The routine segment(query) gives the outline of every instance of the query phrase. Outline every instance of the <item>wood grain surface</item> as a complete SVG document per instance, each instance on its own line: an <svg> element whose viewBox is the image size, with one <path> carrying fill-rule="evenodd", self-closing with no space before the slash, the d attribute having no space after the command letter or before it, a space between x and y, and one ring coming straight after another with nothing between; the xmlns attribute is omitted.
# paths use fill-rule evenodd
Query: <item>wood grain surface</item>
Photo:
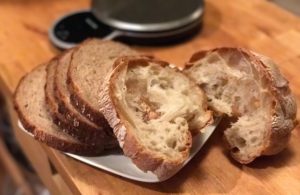
<svg viewBox="0 0 300 195"><path fill-rule="evenodd" d="M300 137L299 128L295 129L288 147L282 152L276 156L260 158L248 166L240 165L231 160L227 152L223 150L222 139L222 126L220 126L205 146L188 165L175 176L169 180L158 184L149 184L127 180L101 170L99 170L69 158L61 153L45 146L41 146L73 193L80 194L154 194L173 193L200 194L288 194L295 195L300 194ZM246 47L273 58L279 66L281 71L288 79L293 92L297 98L298 106L300 98L300 20L294 15L267 1L261 0L253 0L249 1L241 0L207 0L203 28L201 32L187 41L177 44L161 46L143 47L133 46L138 50L152 53L161 58L181 66L195 51L221 46L239 46ZM9 100L21 77L39 64L48 60L59 52L49 42L47 32L49 27L54 20L67 12L88 7L90 1L82 0L0 0L0 84ZM27 152L28 158L39 154ZM19 135L18 138L21 143L25 135ZM35 143L34 148L43 145ZM14 123L17 118L13 118Z"/></svg>

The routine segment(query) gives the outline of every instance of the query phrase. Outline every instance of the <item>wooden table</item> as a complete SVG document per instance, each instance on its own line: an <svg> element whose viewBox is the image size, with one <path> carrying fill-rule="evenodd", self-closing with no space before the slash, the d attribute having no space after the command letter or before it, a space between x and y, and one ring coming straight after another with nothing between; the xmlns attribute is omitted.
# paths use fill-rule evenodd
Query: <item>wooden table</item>
<svg viewBox="0 0 300 195"><path fill-rule="evenodd" d="M89 166L67 157L63 154L33 140L22 132L16 127L16 116L12 109L11 96L20 78L40 63L45 61L60 52L49 43L47 31L52 22L58 17L70 11L89 7L89 2L85 0L51 0L0 0L0 79L1 93L5 96L17 139L18 139L24 151L42 179L54 194L64 194L71 193L80 194L149 194L172 193L201 194L300 194L300 137L299 128L295 129L288 148L277 156L260 158L248 166L239 165L230 159L227 152L223 150L220 131L216 131L206 145L186 167L170 180L157 184L149 184L131 181ZM282 72L290 81L290 85L300 106L300 19L288 12L267 1L259 0L246 1L242 0L207 0L203 28L202 32L190 40L179 44L160 47L135 47L139 50L150 52L161 58L176 64L182 64L194 51L220 46L240 46L247 47L273 58L279 65ZM50 165L50 161L54 165L53 169Z"/></svg>

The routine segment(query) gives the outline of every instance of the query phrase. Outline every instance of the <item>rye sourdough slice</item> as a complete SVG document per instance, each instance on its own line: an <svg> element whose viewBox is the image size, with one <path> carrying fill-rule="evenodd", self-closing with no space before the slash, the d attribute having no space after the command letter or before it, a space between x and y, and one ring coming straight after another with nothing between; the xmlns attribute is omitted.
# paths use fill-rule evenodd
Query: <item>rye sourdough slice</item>
<svg viewBox="0 0 300 195"><path fill-rule="evenodd" d="M104 149L102 148L87 144L84 144L71 136L63 132L63 130L53 123L50 115L46 108L45 93L44 89L46 81L46 65L41 65L35 69L30 73L24 76L20 82L15 92L14 97L14 102L15 108L24 127L28 131L33 135L35 139L48 145L58 150L71 153L83 155L97 155Z"/></svg>
<svg viewBox="0 0 300 195"><path fill-rule="evenodd" d="M98 124L104 124L106 121L100 111L100 107L98 102L99 96L100 87L107 73L111 72L113 63L117 57L125 55L137 55L137 53L128 47L120 43L109 41L104 41L97 39L89 39L80 45L73 53L70 65L68 72L68 86L70 90L71 94L71 100L73 104L77 109L82 114L92 121ZM112 133L110 130L108 133Z"/></svg>
<svg viewBox="0 0 300 195"><path fill-rule="evenodd" d="M168 66L168 63L152 59L140 57L126 57L116 60L117 64L112 74L108 78L104 84L103 89L100 93L100 99L101 111L113 129L121 147L126 155L143 171L152 171L161 179L167 178L172 175L181 168L185 160L188 158L192 142L191 137L191 132L195 133L200 131L204 127L212 122L212 114L207 109L206 99L204 94L196 84L183 74L176 70Z"/></svg>
<svg viewBox="0 0 300 195"><path fill-rule="evenodd" d="M46 78L45 91L45 95L46 107L53 120L54 123L60 127L66 133L74 137L76 137L74 133L78 131L79 130L75 128L69 123L68 122L63 115L58 112L58 104L56 99L54 95L54 84L53 86L54 80L54 76L56 67L58 63L58 58L56 58L49 62L49 63L46 68Z"/></svg>
<svg viewBox="0 0 300 195"><path fill-rule="evenodd" d="M274 62L268 58L245 49L239 48L219 48L208 51L202 51L197 53L192 56L184 71L189 76L204 90L208 97L209 106L218 113L226 114L230 117L237 119L224 133L226 141L230 148L232 157L241 163L250 163L256 158L262 155L271 155L276 154L284 149L288 142L292 130L295 126L296 122L296 103L288 85L288 81L282 76Z"/></svg>
<svg viewBox="0 0 300 195"><path fill-rule="evenodd" d="M107 132L112 130L106 122L96 124L87 119L84 115L80 114L77 110L71 103L69 90L67 86L67 74L70 63L73 50L72 50L65 53L58 61L56 68L53 73L54 81L54 88L53 92L56 96L56 99L58 103L58 112L64 116L64 117L73 127L79 130L73 133L78 139L85 143L89 143L98 144L104 145L104 148L114 148L118 146L118 143L115 137L112 133L108 134Z"/></svg>

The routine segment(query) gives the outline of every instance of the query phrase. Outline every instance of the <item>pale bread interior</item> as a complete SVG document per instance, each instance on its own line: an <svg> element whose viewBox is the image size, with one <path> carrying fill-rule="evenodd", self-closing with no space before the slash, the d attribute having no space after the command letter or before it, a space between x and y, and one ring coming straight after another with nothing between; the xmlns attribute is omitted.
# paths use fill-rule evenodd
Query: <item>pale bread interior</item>
<svg viewBox="0 0 300 195"><path fill-rule="evenodd" d="M114 92L123 114L132 127L132 129L142 145L148 149L157 153L165 158L172 159L179 159L184 151L188 151L191 144L191 137L189 129L200 130L211 118L211 114L207 112L203 105L205 101L204 96L197 86L192 83L187 77L180 73L169 67L163 67L154 63L150 63L147 65L133 65L123 69L114 85L115 91Z"/></svg>
<svg viewBox="0 0 300 195"><path fill-rule="evenodd" d="M259 156L264 146L264 141L270 129L271 119L271 112L273 97L267 88L266 79L262 73L259 73L251 62L239 52L223 52L219 53L215 51L211 53L202 59L194 63L192 67L187 69L185 72L196 81L199 86L204 90L208 97L209 106L219 113L224 113L231 117L237 118L237 121L232 123L230 128L226 129L224 133L226 139L230 146L233 156L239 159L239 161L246 162L252 161L255 157Z"/></svg>

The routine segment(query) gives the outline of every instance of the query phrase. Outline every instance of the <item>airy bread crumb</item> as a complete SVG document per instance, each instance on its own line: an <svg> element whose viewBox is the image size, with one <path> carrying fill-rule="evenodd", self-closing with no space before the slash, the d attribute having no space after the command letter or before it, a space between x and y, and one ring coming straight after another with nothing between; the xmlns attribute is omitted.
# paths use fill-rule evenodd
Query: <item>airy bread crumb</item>
<svg viewBox="0 0 300 195"><path fill-rule="evenodd" d="M289 89L287 80L283 78L276 66L270 59L252 52L245 49L233 48L218 48L213 50L200 52L194 54L184 71L186 74L196 81L199 86L203 89L208 97L209 106L217 113L222 114L226 114L230 117L237 118L237 121L232 123L230 128L226 129L224 133L226 140L230 147L232 156L241 163L251 163L257 156L275 154L283 150L287 143L291 132L295 125L296 115L296 102Z"/></svg>
<svg viewBox="0 0 300 195"><path fill-rule="evenodd" d="M145 171L152 171L161 178L167 177L181 167L183 163L188 157L191 146L191 133L197 133L205 126L212 121L211 112L207 110L206 98L202 91L187 77L178 71L169 67L167 63L151 59L140 57L124 57L119 63L106 84L106 90L103 90L100 96L100 102L102 106L102 112L112 127L120 143L125 155L129 156L138 167Z"/></svg>

